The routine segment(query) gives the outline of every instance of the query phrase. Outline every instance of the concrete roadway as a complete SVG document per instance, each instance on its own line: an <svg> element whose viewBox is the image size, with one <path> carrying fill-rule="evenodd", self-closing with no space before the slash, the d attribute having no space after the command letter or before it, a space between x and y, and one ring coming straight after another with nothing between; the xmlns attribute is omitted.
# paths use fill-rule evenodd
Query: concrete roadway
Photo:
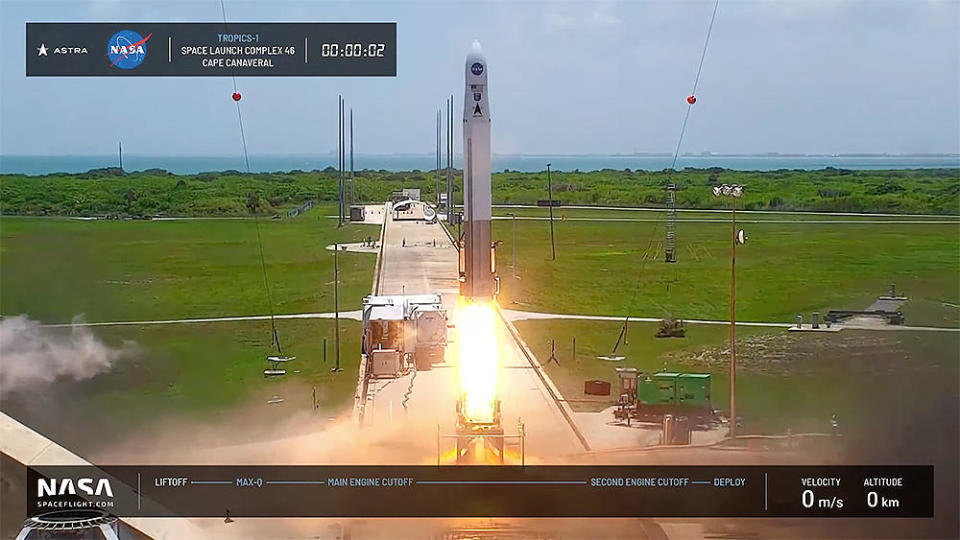
<svg viewBox="0 0 960 540"><path fill-rule="evenodd" d="M246 321L269 320L270 315L253 315L251 316L235 316L156 320L84 322L54 323L39 326L49 328L67 328L77 326L95 327L104 326L136 326ZM552 319L607 321L624 321L624 316L549 313L529 311L505 309L504 314L510 321ZM834 323L834 328L846 328L859 330L960 332L960 328L923 326L872 324L852 322ZM335 315L332 311L311 313L278 314L273 317L277 319L332 319ZM780 322L737 321L737 326L769 327L790 329L796 323ZM729 325L729 321L722 320L683 319L686 324ZM358 310L339 312L340 319L362 320L362 313ZM660 322L662 318L656 317L629 316L631 322ZM455 304L455 294L452 301Z"/></svg>
<svg viewBox="0 0 960 540"><path fill-rule="evenodd" d="M526 443L528 462L558 463L561 457L586 450L565 418L560 404L551 397L549 388L528 360L502 320L498 320L497 337L501 352L498 392L502 400L503 425L507 434L517 434L517 419L524 420L527 436ZM458 255L439 223L429 224L419 221L389 220L385 234L380 287L380 294L401 294L440 293L448 309L451 325L455 322L456 301L458 294ZM436 425L443 434L454 434L456 402L459 392L459 380L455 356L458 345L451 343L448 348L446 361L430 370L392 380L371 381L364 419L366 426L415 423L421 427L414 433L436 439ZM454 440L443 440L442 445L444 452L454 447ZM412 381L413 387L404 409L404 398ZM455 341L457 329L450 328L450 338ZM424 434L424 425L433 426Z"/></svg>
<svg viewBox="0 0 960 540"><path fill-rule="evenodd" d="M920 214L870 213L840 212L794 211L766 210L737 210L737 214L775 215L779 214L792 215L846 216L859 217L922 218L934 218L956 220L956 216L937 214ZM564 205L561 207L567 209L654 212L666 212L670 209L663 207L639 207L617 206L565 205ZM676 212L707 213L730 213L730 209L722 208L706 209L684 208L677 208ZM494 204L493 209L528 208L532 209L541 208L536 205L526 204Z"/></svg>
<svg viewBox="0 0 960 540"><path fill-rule="evenodd" d="M827 224L850 225L875 224L892 225L912 224L943 225L959 225L960 221L941 219L910 220L902 219L848 219L844 220L832 219L761 219L739 218L736 223L765 224ZM662 217L647 218L579 217L556 217L554 221L587 222L614 222L637 223L664 223ZM678 218L674 220L679 223L730 223L730 219L714 218ZM514 218L519 221L549 221L550 217L532 216L518 216ZM514 219L510 216L494 216L492 220L505 221Z"/></svg>
<svg viewBox="0 0 960 540"><path fill-rule="evenodd" d="M903 325L891 325L869 321L852 321L832 324L834 328L857 330L884 331L921 331L944 332L960 332L960 328L956 327L911 326ZM626 318L622 316L590 315L548 313L514 310L503 310L510 321L556 319L603 321L616 321L621 322ZM783 328L788 329L795 326L795 323L781 322L763 322L737 321L736 326ZM684 319L684 324L729 325L729 320L718 320ZM641 317L629 316L630 322L660 322L662 318Z"/></svg>

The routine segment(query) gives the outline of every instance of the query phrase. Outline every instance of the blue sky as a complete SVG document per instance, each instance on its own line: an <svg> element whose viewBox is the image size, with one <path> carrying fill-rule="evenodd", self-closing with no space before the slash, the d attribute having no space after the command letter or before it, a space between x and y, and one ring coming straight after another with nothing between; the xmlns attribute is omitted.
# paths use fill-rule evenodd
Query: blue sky
<svg viewBox="0 0 960 540"><path fill-rule="evenodd" d="M480 40L488 57L494 152L563 154L673 152L713 5L712 0L638 2L417 2L225 1L229 21L394 21L398 23L398 76L394 78L239 78L249 151L253 154L325 154L336 147L336 96L342 92L354 110L358 153L433 153L435 112L449 94L463 95L463 60L473 39ZM722 0L682 150L693 152L958 152L960 144L960 1L831 0L763 1ZM52 155L112 154L120 137L127 153L153 155L234 155L240 146L229 78L25 78L24 49L25 21L155 21L220 22L219 0L151 2L134 0L71 1L67 2L0 0L0 153Z"/></svg>

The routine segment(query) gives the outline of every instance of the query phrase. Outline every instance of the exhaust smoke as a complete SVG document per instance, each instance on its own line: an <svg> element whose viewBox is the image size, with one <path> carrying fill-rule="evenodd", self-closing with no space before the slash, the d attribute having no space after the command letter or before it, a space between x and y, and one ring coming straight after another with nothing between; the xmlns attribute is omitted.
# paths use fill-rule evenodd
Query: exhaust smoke
<svg viewBox="0 0 960 540"><path fill-rule="evenodd" d="M117 361L134 353L136 348L134 342L127 342L120 348L109 347L95 336L88 327L76 325L83 321L79 315L72 320L73 326L68 330L45 328L39 322L22 315L0 320L0 392L10 392L53 382L58 379L85 380L110 370Z"/></svg>

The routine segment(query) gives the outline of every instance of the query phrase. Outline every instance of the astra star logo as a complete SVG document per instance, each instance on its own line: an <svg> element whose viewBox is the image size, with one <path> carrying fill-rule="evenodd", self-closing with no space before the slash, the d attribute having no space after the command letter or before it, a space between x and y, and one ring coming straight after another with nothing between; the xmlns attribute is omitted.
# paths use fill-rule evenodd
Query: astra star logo
<svg viewBox="0 0 960 540"><path fill-rule="evenodd" d="M91 478L80 478L76 480L69 478L58 479L56 478L37 478L37 489L38 497L65 495L77 495L78 491L83 494L97 496L105 496L113 499L114 496L110 482L106 478L102 478L95 480Z"/></svg>
<svg viewBox="0 0 960 540"><path fill-rule="evenodd" d="M147 50L146 43L152 35L152 32L143 38L139 33L129 30L121 30L113 35L108 42L106 55L111 62L111 66L114 66L120 69L133 69L139 66L145 58Z"/></svg>

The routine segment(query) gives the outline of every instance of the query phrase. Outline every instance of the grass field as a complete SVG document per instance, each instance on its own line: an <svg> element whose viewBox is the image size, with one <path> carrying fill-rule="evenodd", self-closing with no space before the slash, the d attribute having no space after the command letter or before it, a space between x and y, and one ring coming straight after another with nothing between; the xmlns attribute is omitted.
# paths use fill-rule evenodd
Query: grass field
<svg viewBox="0 0 960 540"><path fill-rule="evenodd" d="M567 313L718 319L729 318L730 242L729 214L681 214L677 229L677 264L663 263L663 213L585 210L580 217L632 218L638 214L657 220L642 222L616 222L556 220L557 260L552 262L548 221L516 220L517 279L512 279L513 221L495 220L493 238L504 241L496 253L502 284L501 304L515 309ZM798 217L787 214L741 215L748 242L737 250L737 318L746 321L793 321L797 313L825 312L830 309L865 309L893 283L912 300L903 307L907 324L953 326L960 324L960 239L960 225L952 220L918 224L896 222L866 223L860 218L838 218L839 223L796 222ZM547 215L543 209L525 210L526 215ZM682 221L697 218L715 220L707 222ZM575 210L562 209L563 214L577 215ZM801 216L814 221L817 216Z"/></svg>
<svg viewBox="0 0 960 540"><path fill-rule="evenodd" d="M288 376L268 379L263 376L267 355L272 353L269 321L254 321L144 326L101 327L92 329L97 338L113 348L125 347L132 352L116 361L110 370L84 381L57 381L40 393L30 388L3 393L2 410L76 450L94 450L100 440L118 440L122 434L159 422L216 425L227 420L236 423L238 414L243 410L245 428L257 428L269 412L278 422L294 412L311 411L314 386L324 419L351 407L359 358L359 322L341 320L341 373L334 373L334 322L329 320L278 320L278 333L286 354L298 357L287 365ZM268 405L267 400L276 395L284 399L284 403ZM327 339L327 359L323 361L323 339ZM67 328L50 332L71 332Z"/></svg>
<svg viewBox="0 0 960 540"><path fill-rule="evenodd" d="M216 424L224 419L269 407L270 415L250 415L249 423L283 419L293 411L310 411L314 385L324 415L335 415L352 404L359 353L359 323L342 320L341 360L344 371L334 376L334 332L331 320L277 320L278 334L285 353L297 357L286 378L264 379L265 357L273 352L269 321L253 321L91 328L94 336L108 345L130 351L105 372L83 381L60 380L42 392L27 389L4 392L3 410L76 449L86 449L104 440L116 440L119 433L167 422L185 421ZM127 321L269 314L257 245L254 219L158 221L86 221L52 218L5 218L0 221L0 310L5 317L23 314L43 322L68 322L78 314L90 321ZM331 207L318 208L296 219L259 221L271 292L276 313L333 311L333 254L324 247L336 241L355 241L380 234L377 226L349 225L338 231ZM375 256L343 252L340 257L340 307L344 310L359 310L362 297L370 292ZM265 404L274 394L286 399L283 404ZM327 338L327 364L322 361L323 338ZM69 333L70 329L45 329L54 333Z"/></svg>
<svg viewBox="0 0 960 540"><path fill-rule="evenodd" d="M663 263L663 212L558 209L556 213L557 261L550 261L549 222L528 220L495 220L493 238L504 241L497 253L504 307L529 311L724 320L729 318L729 214L684 212L679 215L676 264ZM749 240L737 250L737 320L792 322L796 314L837 309L865 309L893 283L911 299L902 308L908 325L960 326L960 227L954 220L915 224L898 219L776 214L741 214ZM887 421L895 423L897 436L903 435L925 415L954 418L960 336L952 333L844 332L829 335L789 334L779 329L739 327L738 411L747 432L828 431L830 415L839 414L845 428L860 434L891 434ZM574 408L596 410L609 405L577 402L596 398L582 394L584 380L601 379L617 385L614 368L621 365L652 371L666 369L713 373L714 406L728 408L729 329L725 326L690 325L685 339L654 339L655 323L630 323L627 343L618 350L627 360L615 364L595 358L611 352L622 322L560 321L519 321L516 326ZM497 215L546 216L544 209L498 209ZM516 230L517 279L512 278L513 226ZM549 363L551 340L556 340L559 364ZM904 381L921 391L905 394ZM577 338L577 358L571 358L573 337ZM612 218L650 221L589 221Z"/></svg>
<svg viewBox="0 0 960 540"><path fill-rule="evenodd" d="M878 431L875 425L887 421L906 428L932 411L949 424L949 418L956 418L958 368L956 351L960 350L960 333L842 331L838 334L791 334L779 329L738 328L738 415L743 417L746 432L782 434L788 427L794 431L829 431L830 415L838 414L846 431L861 433ZM617 352L627 358L619 363L600 360L596 356L610 353L622 323L585 321L518 321L517 328L564 395L575 409L598 410L608 405L576 402L598 398L583 394L583 381L597 379L611 381L614 401L617 387L615 367L634 367L645 371L674 370L712 373L712 393L714 408L728 408L728 328L724 326L688 325L686 338L654 338L655 323L630 323L627 342ZM556 339L558 365L550 361L550 339ZM572 337L576 337L577 357L572 359ZM887 417L877 417L881 410Z"/></svg>
<svg viewBox="0 0 960 540"><path fill-rule="evenodd" d="M88 321L142 320L265 314L270 311L260 265L255 220L233 219L158 221L86 221L50 218L5 218L0 223L0 313L6 316L25 314L45 322L66 322L83 313ZM352 224L338 230L335 219L327 217L336 210L325 205L295 219L259 220L271 296L277 313L333 311L333 254L324 247L337 241L355 241L379 234L379 227ZM340 256L341 310L358 310L363 296L369 293L375 258L366 254L344 253Z"/></svg>
<svg viewBox="0 0 960 540"><path fill-rule="evenodd" d="M256 239L256 222L250 219L151 221L84 221L62 218L5 217L0 222L0 311L5 317L22 313L45 322L65 322L82 313L88 321L142 320L268 314ZM334 411L350 405L358 356L359 324L344 322L343 373L334 377L320 360L322 338L333 336L329 321L279 321L279 333L286 352L298 356L295 373L281 381L263 379L264 356L271 352L269 326L264 321L140 327L100 327L92 331L109 344L136 342L136 355L118 362L108 373L77 383L62 382L41 398L25 393L4 395L4 411L31 416L33 425L70 438L145 425L157 419L194 417L216 421L245 407L272 407L280 413L310 407L313 386L318 386L322 406ZM663 264L663 213L562 209L556 226L559 259L550 262L549 225L544 221L517 220L517 279L512 279L512 222L494 221L494 238L505 241L498 249L498 265L503 284L502 306L518 309L573 313L723 319L729 315L729 226L723 213L681 213L678 228L678 264ZM837 217L832 224L814 216L744 215L743 224L750 239L738 252L738 319L792 321L796 313L866 307L893 282L912 299L903 308L908 324L958 325L960 230L954 221L914 224L886 218L879 224L852 217ZM783 333L764 329L742 329L745 363L740 382L741 412L750 431L821 430L834 411L852 423L869 421L865 398L898 383L905 373L943 397L957 392L940 386L956 379L956 336L937 334L864 334L862 345L834 346L838 342L792 341L778 345L779 354L809 359L781 372L749 360L752 346ZM378 227L354 224L338 230L330 206L321 206L298 218L259 221L275 312L290 313L333 310L332 257L325 245L377 235ZM557 339L561 364L547 366L567 399L581 398L584 379L612 379L613 366L594 358L612 348L620 323L518 322L520 331L542 361L549 357L549 339ZM628 365L649 369L671 368L714 372L714 401L725 407L727 382L724 365L702 359L721 356L728 330L721 326L693 326L684 340L655 340L650 324L633 324L625 352ZM345 252L341 258L341 309L356 310L370 286L375 257ZM852 349L858 357L884 357L880 369L844 361ZM647 218L651 221L605 222L575 218ZM899 369L903 358L918 361L919 371ZM89 428L90 414L107 421L104 428ZM578 339L578 359L569 359L570 338ZM286 398L284 405L265 405L272 394ZM518 215L545 216L543 209L522 209Z"/></svg>

